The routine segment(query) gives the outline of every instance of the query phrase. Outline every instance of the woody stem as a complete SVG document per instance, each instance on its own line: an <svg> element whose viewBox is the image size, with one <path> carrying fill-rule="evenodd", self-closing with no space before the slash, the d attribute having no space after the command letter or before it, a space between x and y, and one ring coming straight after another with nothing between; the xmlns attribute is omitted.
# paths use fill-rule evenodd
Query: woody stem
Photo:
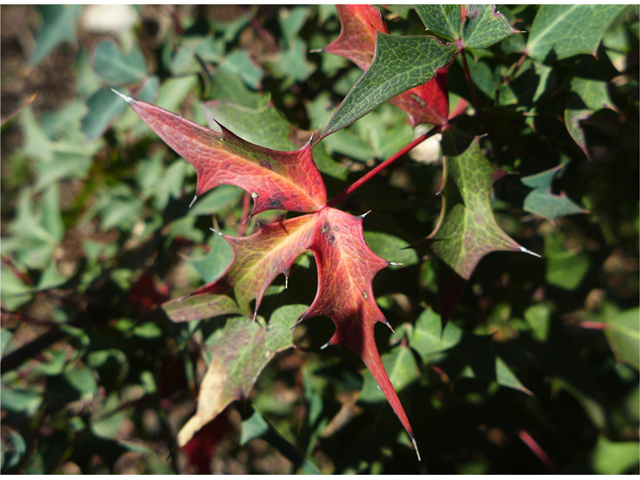
<svg viewBox="0 0 640 480"><path fill-rule="evenodd" d="M436 126L424 134L414 140L392 156L374 168L339 194L328 202L327 206L332 207L334 206L384 169L386 168L409 151L435 134L440 132L440 127Z"/></svg>

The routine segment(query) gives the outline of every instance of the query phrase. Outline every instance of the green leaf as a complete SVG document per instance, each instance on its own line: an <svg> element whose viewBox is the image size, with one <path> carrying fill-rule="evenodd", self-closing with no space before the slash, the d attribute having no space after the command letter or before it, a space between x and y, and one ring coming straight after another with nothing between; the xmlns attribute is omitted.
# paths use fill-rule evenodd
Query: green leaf
<svg viewBox="0 0 640 480"><path fill-rule="evenodd" d="M288 49L280 53L279 57L275 60L269 63L270 68L272 69L276 76L289 78L293 81L300 82L307 80L311 74L315 71L316 66L307 59L308 48L306 43L298 38L295 38Z"/></svg>
<svg viewBox="0 0 640 480"><path fill-rule="evenodd" d="M349 125L365 115L379 105L405 91L429 81L436 75L437 71L450 63L458 52L458 47L454 44L443 44L433 37L415 36L398 37L377 32L376 37L376 50L373 62L356 83L333 115L322 136L325 137Z"/></svg>
<svg viewBox="0 0 640 480"><path fill-rule="evenodd" d="M221 68L225 68L242 79L250 87L257 90L260 86L263 75L262 69L253 62L246 50L237 50L226 57Z"/></svg>
<svg viewBox="0 0 640 480"><path fill-rule="evenodd" d="M637 441L619 442L613 442L601 436L592 454L592 464L596 473L606 475L618 475L628 473L632 468L637 466L640 460L640 446Z"/></svg>
<svg viewBox="0 0 640 480"><path fill-rule="evenodd" d="M546 60L553 49L555 54L554 58L559 60L580 54L588 54L595 55L596 51L604 33L611 24L628 6L624 5L595 5L577 4L573 5L564 4L560 5L541 5L531 27L525 52L532 58L542 61Z"/></svg>
<svg viewBox="0 0 640 480"><path fill-rule="evenodd" d="M22 147L25 155L29 158L46 162L50 161L53 157L53 153L50 139L42 127L38 122L31 106L23 110L20 116L20 121L22 132L24 136Z"/></svg>
<svg viewBox="0 0 640 480"><path fill-rule="evenodd" d="M29 61L30 67L35 67L61 43L67 41L74 41L76 38L76 24L82 9L84 5L39 5L38 8L42 16L43 24L39 32L36 47Z"/></svg>
<svg viewBox="0 0 640 480"><path fill-rule="evenodd" d="M440 315L436 314L431 308L427 308L421 314L416 322L414 329L409 338L409 345L419 353L425 363L430 362L435 355L449 349L459 343L462 338L462 331L454 323L448 322L443 332Z"/></svg>
<svg viewBox="0 0 640 480"><path fill-rule="evenodd" d="M366 242L374 253L384 258L393 263L399 263L403 266L409 266L418 263L418 257L415 251L409 248L409 243L395 236L386 233L378 232L365 231L364 234Z"/></svg>
<svg viewBox="0 0 640 480"><path fill-rule="evenodd" d="M110 88L102 88L93 94L87 101L88 113L82 120L82 130L86 135L88 139L93 139L102 135L116 118L126 109L126 103L122 102L120 98L112 92Z"/></svg>
<svg viewBox="0 0 640 480"><path fill-rule="evenodd" d="M107 40L100 43L95 50L94 59L94 68L97 74L111 85L125 85L137 83L145 78L147 71L144 56L137 46L133 45L130 54L124 55L112 41Z"/></svg>
<svg viewBox="0 0 640 480"><path fill-rule="evenodd" d="M461 277L468 280L480 259L490 252L499 251L524 251L521 247L504 232L496 223L491 204L491 191L495 170L481 152L478 139L475 139L462 155L456 156L447 156L445 160L445 174L443 192L443 204L440 219L434 231L425 241L431 251Z"/></svg>
<svg viewBox="0 0 640 480"><path fill-rule="evenodd" d="M496 370L496 381L499 385L521 391L529 395L533 394L527 389L523 385L511 370L508 366L500 357L496 357L495 372Z"/></svg>
<svg viewBox="0 0 640 480"><path fill-rule="evenodd" d="M465 19L462 32L462 40L465 48L486 48L497 43L511 35L519 32L512 28L505 16L496 11L495 5L488 5L469 5L467 17Z"/></svg>
<svg viewBox="0 0 640 480"><path fill-rule="evenodd" d="M189 210L188 215L210 215L222 213L237 205L244 193L241 188L230 185L221 185L206 193L202 198L198 199L197 203Z"/></svg>
<svg viewBox="0 0 640 480"><path fill-rule="evenodd" d="M415 9L426 28L437 35L449 40L454 41L460 38L461 22L461 9L460 5L446 5L425 4L421 5L415 5Z"/></svg>
<svg viewBox="0 0 640 480"><path fill-rule="evenodd" d="M32 390L16 389L11 388L3 384L1 388L1 392L0 399L2 408L14 412L23 412L32 417L38 411L43 400L42 394Z"/></svg>
<svg viewBox="0 0 640 480"><path fill-rule="evenodd" d="M130 414L126 412L117 412L112 415L107 416L106 418L102 418L96 421L91 421L91 430L94 435L101 438L114 439L122 428L124 422L129 418Z"/></svg>
<svg viewBox="0 0 640 480"><path fill-rule="evenodd" d="M211 283L221 275L231 262L233 257L233 252L227 241L221 235L212 235L213 245L209 254L203 258L198 260L191 259L190 262L198 271L204 283Z"/></svg>
<svg viewBox="0 0 640 480"><path fill-rule="evenodd" d="M524 198L523 208L524 210L548 219L553 222L559 217L574 214L583 213L587 213L584 209L570 199L562 192L558 195L552 193L552 184L554 177L561 174L567 164L561 164L561 165L540 173L521 178L521 182L525 185L534 189Z"/></svg>
<svg viewBox="0 0 640 480"><path fill-rule="evenodd" d="M382 356L382 362L392 384L396 392L402 391L421 376L413 354L408 347L398 346L389 353ZM370 371L366 370L363 374L363 385L360 393L359 400L363 402L370 403L383 402L386 398Z"/></svg>
<svg viewBox="0 0 640 480"><path fill-rule="evenodd" d="M24 284L18 277L13 274L12 270L3 264L1 267L1 273L2 281L0 284L0 301L1 299L3 309L10 311L15 311L21 306L30 301L33 296L32 293L33 289L29 286Z"/></svg>
<svg viewBox="0 0 640 480"><path fill-rule="evenodd" d="M200 428L217 416L233 400L247 399L253 385L264 368L277 353L292 346L292 332L291 327L299 316L308 309L304 305L289 305L278 309L272 314L267 327L243 317L229 318L222 334L213 346L211 363L201 385L197 412L182 429L178 435L178 444L184 446Z"/></svg>
<svg viewBox="0 0 640 480"><path fill-rule="evenodd" d="M576 289L585 277L588 272L590 265L589 255L585 252L579 249L571 251L567 250L559 239L552 235L545 236L545 249L544 256L546 260L546 283L571 291Z"/></svg>
<svg viewBox="0 0 640 480"><path fill-rule="evenodd" d="M543 342L547 340L550 325L551 313L552 309L550 305L543 303L539 304L533 305L524 312L524 316L533 331L533 337L537 340Z"/></svg>
<svg viewBox="0 0 640 480"><path fill-rule="evenodd" d="M640 308L634 308L616 314L606 319L607 329L606 327L605 334L618 361L625 363L632 366L637 370L640 370L639 360L640 356Z"/></svg>

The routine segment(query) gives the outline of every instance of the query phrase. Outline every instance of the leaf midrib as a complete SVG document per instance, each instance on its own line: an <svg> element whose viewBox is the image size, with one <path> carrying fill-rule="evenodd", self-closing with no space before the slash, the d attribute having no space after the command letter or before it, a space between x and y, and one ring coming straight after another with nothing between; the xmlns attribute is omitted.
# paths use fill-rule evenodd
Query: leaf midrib
<svg viewBox="0 0 640 480"><path fill-rule="evenodd" d="M547 32L553 27L559 23L574 10L580 6L577 4L570 7L565 13L560 15L551 23L543 30L536 34L536 36L532 38L526 48L530 53L534 48L538 42L538 40L544 38ZM545 7L543 5L541 8Z"/></svg>

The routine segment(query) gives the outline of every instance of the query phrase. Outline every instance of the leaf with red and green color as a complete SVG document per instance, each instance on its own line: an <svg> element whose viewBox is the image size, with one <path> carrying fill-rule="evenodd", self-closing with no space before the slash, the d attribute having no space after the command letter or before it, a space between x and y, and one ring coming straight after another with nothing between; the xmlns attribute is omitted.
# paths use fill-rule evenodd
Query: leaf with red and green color
<svg viewBox="0 0 640 480"><path fill-rule="evenodd" d="M221 302L222 295L232 291L241 313L251 316L250 303L255 299L254 319L265 290L279 274L288 272L297 257L307 250L312 250L318 267L318 288L316 296L308 311L297 322L324 314L332 319L337 330L328 343L345 345L357 353L371 372L413 441L414 437L408 419L383 367L375 342L374 325L379 322L389 325L376 303L372 289L372 281L376 273L391 263L373 253L364 240L362 216L354 216L328 206L319 212L262 226L256 234L248 237L225 237L234 251L234 260L225 273L216 281L197 290L185 301L193 301L203 296L213 305L210 310L200 304L180 313L185 319L194 320L196 311L206 318L224 313L219 308L234 304ZM179 315L173 311L173 318Z"/></svg>
<svg viewBox="0 0 640 480"><path fill-rule="evenodd" d="M271 209L277 209L306 212L318 211L326 205L326 192L323 180L313 161L310 142L298 150L290 152L272 150L249 143L231 132L221 125L222 133L216 132L153 105L133 99L116 92L129 104L145 123L173 149L195 167L198 177L196 195L198 196L215 187L224 184L235 185L250 193L254 201L253 215Z"/></svg>
<svg viewBox="0 0 640 480"><path fill-rule="evenodd" d="M178 434L178 445L185 446L197 431L216 417L231 401L246 399L261 372L277 353L293 346L292 332L290 328L291 322L306 308L301 305L289 305L278 309L272 314L267 327L240 317L230 318L218 340L214 343L211 354L211 362L200 387L200 394L196 413L184 426Z"/></svg>
<svg viewBox="0 0 640 480"><path fill-rule="evenodd" d="M367 69L373 60L375 49L375 31L390 33L380 11L371 5L343 5L337 4L336 8L341 25L341 30L338 38L324 48L325 52L344 57L350 60L363 70Z"/></svg>
<svg viewBox="0 0 640 480"><path fill-rule="evenodd" d="M323 51L347 58L364 70L368 69L373 61L376 48L376 32L389 33L388 29L379 11L371 5L336 5L341 24L341 31L339 37L327 46ZM437 72L437 76L427 82L388 100L392 104L396 105L407 113L413 126L425 123L436 125L443 125L447 123L449 108L447 85L447 68L442 68Z"/></svg>
<svg viewBox="0 0 640 480"><path fill-rule="evenodd" d="M433 232L423 241L441 263L438 272L439 286L438 291L441 304L448 305L445 312L440 312L444 322L448 321L448 315L479 261L487 254L496 251L528 251L515 242L496 224L491 205L491 190L496 171L482 153L477 137L463 153L457 156L445 156L444 173L442 192L443 202L440 218Z"/></svg>
<svg viewBox="0 0 640 480"><path fill-rule="evenodd" d="M521 178L521 182L525 185L533 189L524 199L523 210L548 219L553 222L559 217L568 215L588 212L574 202L562 192L558 195L552 193L552 186L553 180L564 168L566 164L562 164L549 170L533 175Z"/></svg>
<svg viewBox="0 0 640 480"><path fill-rule="evenodd" d="M336 332L330 340L329 344L340 344L348 347L358 354L372 374L409 435L419 456L412 429L405 412L384 368L375 343L374 330L375 324L379 322L390 326L377 305L372 290L372 281L376 273L391 263L374 254L365 242L362 228L363 216L353 216L336 209L328 207L320 212L313 243L310 247L314 254L318 268L318 293L309 309L300 320L321 315L330 316L336 327Z"/></svg>
<svg viewBox="0 0 640 480"><path fill-rule="evenodd" d="M246 315L255 317L265 292L268 287L279 274L287 275L296 258L309 249L313 241L314 229L319 219L318 214L310 214L276 223L262 225L257 233L247 237L236 237L223 235L233 250L233 261L221 277L195 291L190 298L197 298L202 293L224 294L232 290L240 312ZM217 303L209 316L219 315ZM255 299L255 308L251 310L250 303Z"/></svg>

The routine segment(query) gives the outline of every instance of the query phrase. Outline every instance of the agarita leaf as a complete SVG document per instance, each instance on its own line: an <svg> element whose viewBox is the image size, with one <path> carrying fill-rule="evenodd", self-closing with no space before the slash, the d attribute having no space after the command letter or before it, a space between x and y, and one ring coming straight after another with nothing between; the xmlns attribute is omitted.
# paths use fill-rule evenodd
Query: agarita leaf
<svg viewBox="0 0 640 480"><path fill-rule="evenodd" d="M456 44L444 44L432 37L418 36L397 37L376 31L376 48L373 62L356 83L333 115L322 136L325 137L349 125L365 115L382 103L410 89L428 82L452 62L459 50Z"/></svg>
<svg viewBox="0 0 640 480"><path fill-rule="evenodd" d="M426 4L422 5L415 5L415 9L426 28L432 32L450 41L454 41L460 38L461 22L461 9L460 5L447 5Z"/></svg>
<svg viewBox="0 0 640 480"><path fill-rule="evenodd" d="M580 54L588 54L595 55L599 43L604 33L609 26L622 11L628 7L627 5L593 5L579 4L573 5L564 4L560 5L544 5L540 6L530 30L525 52L530 57L542 61L546 60L553 49L555 58L559 60Z"/></svg>
<svg viewBox="0 0 640 480"><path fill-rule="evenodd" d="M249 143L221 126L222 133L216 132L153 105L135 100L118 93L136 112L146 124L180 155L193 165L198 175L196 194L198 196L219 185L228 184L237 186L250 193L254 201L253 215L272 208L306 212L319 210L326 205L326 192L322 178L313 161L310 142L297 151L287 152L272 150Z"/></svg>
<svg viewBox="0 0 640 480"><path fill-rule="evenodd" d="M211 362L200 387L200 394L196 413L184 426L178 434L178 444L183 447L200 428L216 417L232 401L247 398L260 373L273 357L279 352L293 346L290 324L305 308L300 305L289 305L276 310L272 315L266 327L242 317L229 318L220 338L213 345Z"/></svg>
<svg viewBox="0 0 640 480"><path fill-rule="evenodd" d="M142 53L137 46L133 46L129 54L124 55L113 42L108 40L100 43L96 48L94 55L94 68L97 74L112 85L126 85L140 82L147 74L146 62Z"/></svg>
<svg viewBox="0 0 640 480"><path fill-rule="evenodd" d="M346 345L357 353L371 372L415 445L415 439L408 419L385 371L375 343L374 327L377 322L389 325L376 303L372 289L372 280L376 273L391 263L373 253L365 242L362 228L363 216L354 216L327 206L324 184L313 162L310 142L296 152L282 152L261 147L243 140L222 127L221 134L152 105L137 101L120 94L150 127L173 148L195 166L198 173L198 193L224 183L234 184L254 193L255 212L272 208L298 210L308 209L313 213L262 226L257 233L248 237L225 237L232 249L234 260L219 278L197 290L183 302L170 302L163 307L166 314L176 321L186 321L229 313L237 309L245 315L251 316L251 303L255 300L254 317L267 288L279 273L287 274L296 258L308 249L314 253L318 271L318 290L312 305L298 320L323 315L331 317L337 330L328 343ZM207 402L186 428L181 441L187 442L191 435L218 412ZM211 374L203 388L222 390L229 388L223 373ZM277 205L273 202L261 203L262 198L278 199ZM231 292L235 301L228 296Z"/></svg>
<svg viewBox="0 0 640 480"><path fill-rule="evenodd" d="M339 37L328 45L323 51L348 58L365 71L369 68L374 58L376 41L376 32L390 33L379 11L371 5L336 5L341 24L341 31ZM389 102L399 107L407 113L413 126L425 123L435 125L442 125L447 123L449 111L446 68L438 72L436 77L427 82L390 99Z"/></svg>
<svg viewBox="0 0 640 480"><path fill-rule="evenodd" d="M533 189L524 199L523 209L529 212L548 219L553 222L559 217L579 213L587 213L584 209L570 199L563 191L558 195L552 193L552 186L553 180L564 168L566 164L562 164L549 170L533 175L521 178L521 182L525 185Z"/></svg>
<svg viewBox="0 0 640 480"><path fill-rule="evenodd" d="M445 157L444 177L442 190L443 204L440 218L434 231L426 240L433 253L467 281L480 259L488 253L496 251L522 251L523 249L496 224L491 205L491 192L494 170L482 153L477 138L463 154L455 157Z"/></svg>
<svg viewBox="0 0 640 480"><path fill-rule="evenodd" d="M462 31L462 42L465 48L486 48L499 42L505 38L513 34L518 33L518 31L512 28L505 16L496 11L495 5L469 5L467 17L465 19Z"/></svg>
<svg viewBox="0 0 640 480"><path fill-rule="evenodd" d="M487 254L496 251L527 251L508 236L496 223L491 206L491 190L495 171L481 152L479 142L476 137L461 155L445 157L442 193L443 202L440 218L434 230L423 242L438 259L438 291L442 320L446 323L459 296L479 261Z"/></svg>

